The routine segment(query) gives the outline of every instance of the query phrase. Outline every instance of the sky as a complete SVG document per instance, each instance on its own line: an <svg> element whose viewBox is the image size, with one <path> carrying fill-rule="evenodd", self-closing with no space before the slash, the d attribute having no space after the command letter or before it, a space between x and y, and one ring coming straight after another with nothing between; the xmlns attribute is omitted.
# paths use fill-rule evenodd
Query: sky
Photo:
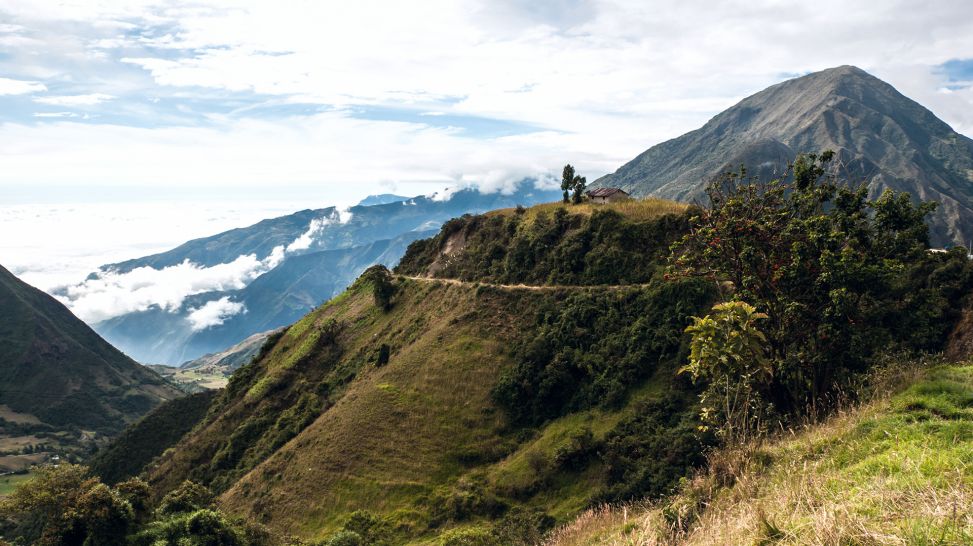
<svg viewBox="0 0 973 546"><path fill-rule="evenodd" d="M587 1L431 0L422 2L61 0L0 0L0 263L46 288L102 263L162 250L189 239L297 209L348 204L372 193L424 194L446 186L470 185L501 191L522 178L554 175L568 161L591 180L613 170L648 147L695 128L744 97L785 79L841 64L854 64L884 79L965 134L973 136L973 4L967 0L883 1Z"/></svg>

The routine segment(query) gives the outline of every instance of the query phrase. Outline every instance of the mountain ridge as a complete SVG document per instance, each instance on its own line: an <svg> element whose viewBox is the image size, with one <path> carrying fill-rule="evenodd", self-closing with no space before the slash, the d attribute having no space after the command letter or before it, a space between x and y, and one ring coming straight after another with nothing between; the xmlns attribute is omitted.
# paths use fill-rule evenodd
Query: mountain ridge
<svg viewBox="0 0 973 546"><path fill-rule="evenodd" d="M432 235L446 220L466 214L556 199L558 192L539 188L533 180L523 180L512 192L481 193L473 187L438 196L419 196L398 201L339 208L306 209L290 215L264 220L252 225L193 240L162 253L103 266L88 279L97 285L101 277L113 278L145 267L160 271L170 267L227 268L227 264L240 263L252 269L242 286L224 287L187 295L175 309L156 305L96 322L93 327L115 346L142 363L177 365L205 354L219 352L256 333L288 325L348 287L366 267L379 263L393 267L412 241ZM190 322L190 315L208 305L235 310L201 326ZM395 195L372 196L381 201L392 199ZM70 299L70 288L58 294Z"/></svg>
<svg viewBox="0 0 973 546"><path fill-rule="evenodd" d="M56 453L76 455L120 432L123 428L163 402L180 397L182 393L167 383L159 376L126 356L110 345L54 298L20 280L0 265L0 470L19 470ZM30 453L20 453L19 448L28 443L36 446Z"/></svg>
<svg viewBox="0 0 973 546"><path fill-rule="evenodd" d="M771 177L799 153L835 150L844 177L868 182L872 198L886 189L909 192L915 198L942 203L931 217L931 239L935 245L967 244L973 237L973 140L958 133L923 106L898 92L894 87L856 67L845 65L778 83L748 97L710 119L704 126L650 148L612 173L593 182L596 187L617 186L636 196L655 196L685 201L702 200L705 183L743 164L762 178Z"/></svg>

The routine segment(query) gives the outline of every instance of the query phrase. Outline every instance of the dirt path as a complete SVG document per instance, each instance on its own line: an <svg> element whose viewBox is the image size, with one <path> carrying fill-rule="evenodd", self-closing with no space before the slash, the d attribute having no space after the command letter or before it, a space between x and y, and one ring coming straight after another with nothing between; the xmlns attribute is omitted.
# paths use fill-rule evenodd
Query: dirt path
<svg viewBox="0 0 973 546"><path fill-rule="evenodd" d="M445 284L469 286L485 286L502 289L509 290L553 291L560 290L622 290L636 288L644 288L649 286L649 284L615 285L550 285L500 284L459 280L450 278L438 278L403 275L395 275L396 278L405 279L421 282Z"/></svg>

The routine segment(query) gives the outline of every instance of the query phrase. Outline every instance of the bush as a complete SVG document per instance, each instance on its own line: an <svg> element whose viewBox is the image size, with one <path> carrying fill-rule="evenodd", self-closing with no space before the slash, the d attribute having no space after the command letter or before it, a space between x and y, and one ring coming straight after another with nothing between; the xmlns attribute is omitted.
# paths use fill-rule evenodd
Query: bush
<svg viewBox="0 0 973 546"><path fill-rule="evenodd" d="M157 515L164 515L181 514L196 511L210 506L214 499L213 493L206 487L197 483L186 480L178 487L164 496L156 510Z"/></svg>
<svg viewBox="0 0 973 546"><path fill-rule="evenodd" d="M447 521L459 522L466 521L478 516L484 516L492 518L499 517L507 508L506 504L484 488L482 484L468 480L461 480L458 484L446 493L434 496L431 502L432 508L432 519L435 524L439 525Z"/></svg>
<svg viewBox="0 0 973 546"><path fill-rule="evenodd" d="M684 332L691 316L711 303L711 288L700 282L691 280L663 283L646 288L614 291L573 292L561 299L554 296L538 309L534 335L513 348L517 364L503 372L492 392L493 400L503 408L514 423L520 425L538 424L569 412L600 406L616 407L623 402L631 388L641 383L664 365L675 370L683 355Z"/></svg>
<svg viewBox="0 0 973 546"><path fill-rule="evenodd" d="M388 523L384 520L364 510L359 510L352 513L344 526L344 530L358 535L361 539L363 544L379 546L391 543L392 531Z"/></svg>
<svg viewBox="0 0 973 546"><path fill-rule="evenodd" d="M376 366L380 367L388 364L390 357L390 353L391 349L389 345L384 343L380 345L376 358Z"/></svg>
<svg viewBox="0 0 973 546"><path fill-rule="evenodd" d="M799 157L780 178L765 183L748 177L745 171L729 175L706 188L711 204L691 219L692 229L674 246L669 273L728 282L735 299L749 303L769 315L763 326L768 353L775 370L773 381L760 393L777 408L789 414L826 412L837 392L868 368L875 354L895 346L919 350L940 350L960 301L947 297L973 285L968 259L928 253L928 229L923 220L935 205L927 203L913 204L908 194L886 191L876 201L867 200L867 186L852 187L829 173L832 152ZM934 271L950 279L944 284Z"/></svg>
<svg viewBox="0 0 973 546"><path fill-rule="evenodd" d="M354 531L342 530L332 535L327 539L316 544L316 546L364 546L365 544L361 536Z"/></svg>
<svg viewBox="0 0 973 546"><path fill-rule="evenodd" d="M575 471L581 470L585 468L589 460L595 455L599 445L595 440L593 433L589 427L585 427L572 433L567 443L557 448L554 454L553 461L556 466L562 470Z"/></svg>
<svg viewBox="0 0 973 546"><path fill-rule="evenodd" d="M439 543L442 546L503 546L490 530L477 527L446 531L440 538Z"/></svg>
<svg viewBox="0 0 973 546"><path fill-rule="evenodd" d="M170 544L182 546L246 546L245 533L219 513L208 509L203 509L190 512L171 514L157 519L130 540L131 546L156 546L160 544Z"/></svg>
<svg viewBox="0 0 973 546"><path fill-rule="evenodd" d="M761 397L761 391L765 392L774 377L773 362L768 359L765 351L766 338L757 326L757 321L767 319L766 314L758 313L754 307L744 302L733 301L714 306L711 314L701 318L693 318L694 323L686 329L692 336L689 363L679 371L690 374L694 381L705 380L707 387L700 399L702 420L716 427L716 432L726 443L745 444L761 435L766 416L773 410Z"/></svg>
<svg viewBox="0 0 973 546"><path fill-rule="evenodd" d="M390 271L383 265L376 265L368 268L361 276L363 280L371 285L373 295L376 306L384 311L388 311L392 305L392 298L396 291Z"/></svg>
<svg viewBox="0 0 973 546"><path fill-rule="evenodd" d="M605 438L602 454L609 488L593 497L592 504L612 503L647 497L658 498L671 492L681 478L705 463L704 453L707 447L715 444L715 437L710 433L700 431L696 425L695 406L686 401L686 395L673 393L661 400L638 403L634 415L621 421Z"/></svg>

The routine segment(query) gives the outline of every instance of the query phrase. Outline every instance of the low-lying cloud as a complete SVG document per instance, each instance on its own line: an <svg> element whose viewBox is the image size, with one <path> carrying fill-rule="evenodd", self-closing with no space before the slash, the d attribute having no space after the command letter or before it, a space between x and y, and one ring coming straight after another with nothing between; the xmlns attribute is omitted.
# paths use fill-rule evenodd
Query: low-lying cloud
<svg viewBox="0 0 973 546"><path fill-rule="evenodd" d="M313 219L310 223L308 229L285 248L285 253L290 253L309 249L312 244L327 226L347 224L351 219L353 215L349 209L335 209L329 216Z"/></svg>
<svg viewBox="0 0 973 546"><path fill-rule="evenodd" d="M247 312L244 303L231 301L230 296L225 296L219 299L206 302L202 307L191 309L186 319L190 322L192 332L200 331L213 326L221 325L229 318L238 314Z"/></svg>
<svg viewBox="0 0 973 546"><path fill-rule="evenodd" d="M140 267L125 273L105 271L81 283L58 291L58 296L75 314L88 323L95 323L128 313L143 311L155 306L169 312L178 312L188 296L208 292L242 289L256 278L279 264L284 258L283 248L279 247L262 261L253 254L241 256L231 262L205 267L186 260L179 264L159 269L148 267Z"/></svg>
<svg viewBox="0 0 973 546"><path fill-rule="evenodd" d="M186 260L178 264L158 269L146 266L122 273L110 269L100 272L80 283L55 290L55 295L83 320L89 323L96 323L129 313L144 311L156 307L170 313L188 312L187 317L194 331L221 324L223 320L244 310L243 304L231 301L226 297L186 311L182 308L187 297L208 292L220 292L243 289L254 280L283 262L287 256L309 249L328 226L344 224L351 220L352 214L346 210L335 210L330 215L313 219L306 230L287 245L278 245L263 259L254 254L242 255L230 262L207 267Z"/></svg>

